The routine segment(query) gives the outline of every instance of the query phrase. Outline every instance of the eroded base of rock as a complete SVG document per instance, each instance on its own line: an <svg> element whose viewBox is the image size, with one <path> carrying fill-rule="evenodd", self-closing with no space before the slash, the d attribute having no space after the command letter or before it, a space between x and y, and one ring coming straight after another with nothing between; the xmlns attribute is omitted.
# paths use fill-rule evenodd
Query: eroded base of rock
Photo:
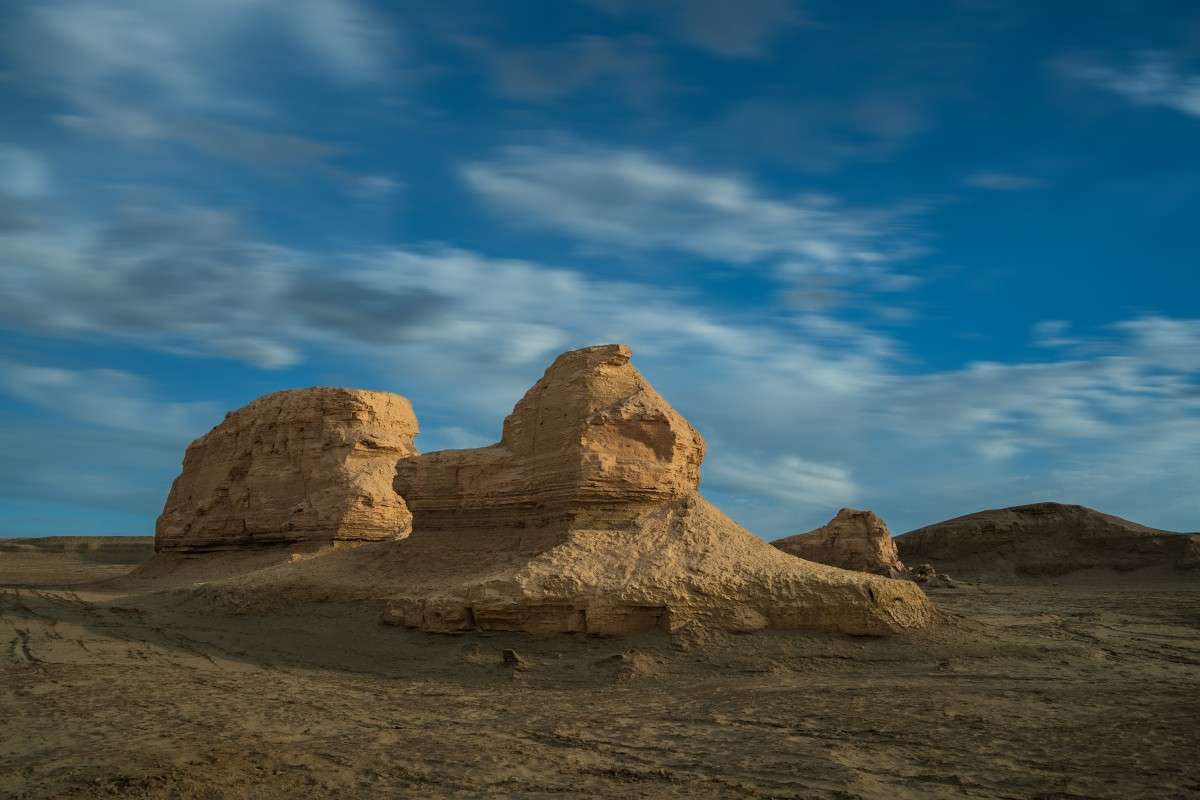
<svg viewBox="0 0 1200 800"><path fill-rule="evenodd" d="M659 631L668 633L693 624L737 633L766 629L807 629L870 635L891 633L922 627L934 620L935 610L915 584L802 561L777 550L740 527L698 495L667 506L648 507L619 521L591 518L583 512L558 532L557 540L509 567L479 574L467 567L457 575L444 575L439 587L414 586L389 598L381 619L386 623L435 632L455 633L476 630L522 631L532 633L581 633L611 635ZM420 533L395 547L421 547ZM477 532L466 536L477 541L489 534Z"/></svg>

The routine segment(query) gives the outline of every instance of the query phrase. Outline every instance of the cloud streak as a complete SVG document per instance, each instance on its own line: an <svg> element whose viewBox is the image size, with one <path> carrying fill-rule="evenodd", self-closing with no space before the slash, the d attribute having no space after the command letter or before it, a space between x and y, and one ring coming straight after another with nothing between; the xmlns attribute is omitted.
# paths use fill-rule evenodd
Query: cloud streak
<svg viewBox="0 0 1200 800"><path fill-rule="evenodd" d="M460 171L467 185L493 208L519 224L560 232L618 252L671 251L744 267L767 264L776 278L789 285L799 303L831 304L847 296L839 290L854 284L880 291L895 291L911 286L914 279L895 270L897 264L922 252L902 210L865 210L845 207L829 196L817 195L777 198L765 195L742 176L709 173L672 164L640 151L573 146L545 147L510 147L494 159L463 164Z"/></svg>
<svg viewBox="0 0 1200 800"><path fill-rule="evenodd" d="M1168 108L1192 117L1200 117L1200 73L1186 73L1181 58L1169 52L1160 50L1144 50L1134 54L1126 65L1117 66L1089 57L1073 57L1060 60L1056 66L1062 74L1069 78L1119 95L1137 105Z"/></svg>
<svg viewBox="0 0 1200 800"><path fill-rule="evenodd" d="M798 4L792 0L746 0L733 4L720 0L588 0L592 6L607 13L619 16L648 15L658 18L671 33L683 43L725 59L761 59L768 55L772 41L781 34L804 24L806 20Z"/></svg>

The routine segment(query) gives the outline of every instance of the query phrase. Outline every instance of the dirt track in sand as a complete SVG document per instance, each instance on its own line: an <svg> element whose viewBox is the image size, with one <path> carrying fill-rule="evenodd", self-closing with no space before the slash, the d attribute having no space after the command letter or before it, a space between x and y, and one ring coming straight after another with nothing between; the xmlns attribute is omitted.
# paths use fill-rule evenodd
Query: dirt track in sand
<svg viewBox="0 0 1200 800"><path fill-rule="evenodd" d="M790 634L723 637L713 640L501 635L438 636L379 626L374 613L337 603L303 607L267 617L223 615L176 594L135 595L106 592L103 584L54 587L54 570L43 563L36 586L16 587L18 562L0 560L0 797L62 798L389 797L922 797L1161 798L1200 797L1200 581L1185 581L1061 587L968 587L934 594L954 620L927 632L888 640ZM522 671L502 665L501 650L514 647L528 664ZM87 572L63 556L63 584Z"/></svg>

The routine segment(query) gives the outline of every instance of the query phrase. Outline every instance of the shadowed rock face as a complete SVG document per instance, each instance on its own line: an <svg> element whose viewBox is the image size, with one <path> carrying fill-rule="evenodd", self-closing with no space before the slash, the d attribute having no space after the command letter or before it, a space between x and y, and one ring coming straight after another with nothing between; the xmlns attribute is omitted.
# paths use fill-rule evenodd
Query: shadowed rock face
<svg viewBox="0 0 1200 800"><path fill-rule="evenodd" d="M899 558L895 544L884 521L871 511L842 508L829 523L812 531L773 541L773 545L783 551L804 559L847 569L878 574L896 578L905 576L907 570Z"/></svg>
<svg viewBox="0 0 1200 800"><path fill-rule="evenodd" d="M156 527L155 550L194 552L251 548L283 544L308 544L401 538L409 533L412 519L404 502L391 487L396 460L417 453L412 441L419 428L408 400L396 394L337 388L311 388L276 392L231 413L217 427L190 445Z"/></svg>
<svg viewBox="0 0 1200 800"><path fill-rule="evenodd" d="M1078 505L1041 503L984 511L941 522L903 534L895 539L900 554L909 562L928 561L939 570L970 576L995 577L1010 575L1030 577L1053 577L1083 570L1100 568L1128 572L1156 566L1184 570L1200 568L1200 536L1172 533L1148 527Z"/></svg>

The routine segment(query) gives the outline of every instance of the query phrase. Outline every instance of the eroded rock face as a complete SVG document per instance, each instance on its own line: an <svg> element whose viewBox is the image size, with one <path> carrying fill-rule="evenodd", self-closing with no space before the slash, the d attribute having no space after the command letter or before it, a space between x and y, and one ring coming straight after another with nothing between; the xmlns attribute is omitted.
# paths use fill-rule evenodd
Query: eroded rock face
<svg viewBox="0 0 1200 800"><path fill-rule="evenodd" d="M771 544L783 551L807 560L851 570L873 573L895 578L905 577L907 571L898 554L896 546L884 521L871 511L842 508L829 523L812 531L777 540Z"/></svg>
<svg viewBox="0 0 1200 800"><path fill-rule="evenodd" d="M874 635L919 627L933 620L933 608L916 585L803 561L783 553L737 525L697 494L704 440L632 367L628 347L607 345L562 354L506 418L500 443L484 448L429 453L397 462L395 487L414 513L413 535L400 544L396 556L397 591L390 597L384 621L431 631L514 630L537 632L570 631L610 634L655 630L670 631L696 624L741 632L769 628L804 628Z"/></svg>
<svg viewBox="0 0 1200 800"><path fill-rule="evenodd" d="M630 364L630 349L622 345L604 345L561 354L504 421L501 442L488 448L434 452L398 463L394 486L405 499L423 529L469 524L483 512L491 525L502 525L506 517L524 519L565 514L585 506L665 502L692 494L698 486L705 445L699 433L671 407Z"/></svg>
<svg viewBox="0 0 1200 800"><path fill-rule="evenodd" d="M269 394L230 414L214 429L190 445L156 527L155 550L197 552L304 543L308 544L400 538L409 533L412 518L403 499L391 488L396 460L416 454L413 440L419 429L408 399L391 393L338 388L307 388Z"/></svg>

